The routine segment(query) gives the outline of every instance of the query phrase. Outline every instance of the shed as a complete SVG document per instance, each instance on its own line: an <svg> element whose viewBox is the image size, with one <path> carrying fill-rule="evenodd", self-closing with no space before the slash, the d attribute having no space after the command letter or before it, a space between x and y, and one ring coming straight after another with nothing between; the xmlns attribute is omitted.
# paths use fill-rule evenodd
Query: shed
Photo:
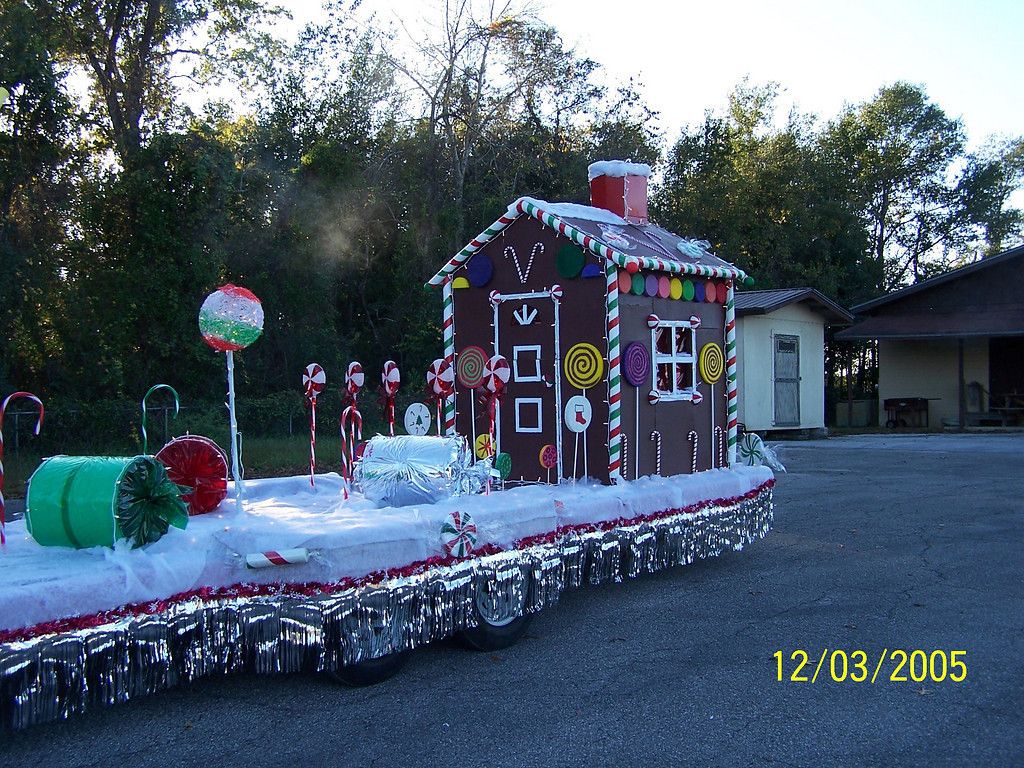
<svg viewBox="0 0 1024 768"><path fill-rule="evenodd" d="M825 427L825 327L835 325L850 325L853 315L816 289L805 287L773 290L742 291L736 292L737 339L739 390L738 414L740 422L750 431L801 430L820 429Z"/></svg>
<svg viewBox="0 0 1024 768"><path fill-rule="evenodd" d="M858 322L837 334L838 339L878 339L880 422L892 426L1008 425L1024 421L1024 246L1019 246L852 308Z"/></svg>
<svg viewBox="0 0 1024 768"><path fill-rule="evenodd" d="M494 452L509 454L512 480L551 482L589 476L606 483L654 473L670 475L713 468L733 461L737 436L733 283L747 278L743 271L713 255L707 242L682 238L649 222L647 215L647 165L610 161L590 165L591 206L548 202L525 197L512 202L507 212L460 251L428 283L443 288L445 360L458 372L455 394L445 402L445 431L476 439L490 431L487 409L475 388L480 361L500 354L511 367L507 390L497 406ZM549 445L559 458L553 473L543 468L540 458Z"/></svg>

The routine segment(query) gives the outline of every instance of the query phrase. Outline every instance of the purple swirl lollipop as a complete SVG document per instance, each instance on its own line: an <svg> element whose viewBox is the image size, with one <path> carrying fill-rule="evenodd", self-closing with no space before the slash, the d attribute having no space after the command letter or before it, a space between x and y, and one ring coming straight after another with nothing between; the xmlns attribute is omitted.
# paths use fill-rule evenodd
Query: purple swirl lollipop
<svg viewBox="0 0 1024 768"><path fill-rule="evenodd" d="M643 386L645 382L649 382L651 370L651 357L646 345L640 342L631 342L625 349L623 357L623 373L628 383L637 387Z"/></svg>

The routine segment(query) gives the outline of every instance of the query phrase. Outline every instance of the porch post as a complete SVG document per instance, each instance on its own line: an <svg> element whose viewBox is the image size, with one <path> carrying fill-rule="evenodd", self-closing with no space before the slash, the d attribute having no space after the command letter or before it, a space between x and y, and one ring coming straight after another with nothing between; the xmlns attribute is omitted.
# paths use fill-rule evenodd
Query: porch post
<svg viewBox="0 0 1024 768"><path fill-rule="evenodd" d="M961 432L966 429L966 405L964 379L964 340L962 337L957 339L958 359L958 408L959 428Z"/></svg>

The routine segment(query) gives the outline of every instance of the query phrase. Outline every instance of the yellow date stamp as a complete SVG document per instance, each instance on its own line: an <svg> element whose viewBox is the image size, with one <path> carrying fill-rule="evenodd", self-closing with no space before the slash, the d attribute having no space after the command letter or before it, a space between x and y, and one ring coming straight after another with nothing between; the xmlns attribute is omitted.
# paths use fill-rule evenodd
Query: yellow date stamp
<svg viewBox="0 0 1024 768"><path fill-rule="evenodd" d="M797 649L787 653L778 649L775 654L777 682L808 683L813 684L820 680L838 683L862 683L875 684L879 682L902 683L947 682L960 683L966 680L968 672L966 650L883 649L878 654L865 651L823 648L820 653Z"/></svg>

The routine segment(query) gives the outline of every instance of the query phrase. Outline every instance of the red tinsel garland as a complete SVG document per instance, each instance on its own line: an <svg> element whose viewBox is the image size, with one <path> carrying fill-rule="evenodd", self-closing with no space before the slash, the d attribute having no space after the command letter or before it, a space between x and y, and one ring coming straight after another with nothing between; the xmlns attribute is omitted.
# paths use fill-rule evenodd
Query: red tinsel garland
<svg viewBox="0 0 1024 768"><path fill-rule="evenodd" d="M157 614L176 605L192 601L213 602L217 600L277 596L317 596L335 594L350 589L379 584L388 580L418 575L434 568L449 566L468 559L524 549L541 544L548 544L570 534L588 533L638 525L682 514L696 514L709 507L729 506L753 499L776 484L774 479L770 479L760 486L738 497L702 501L694 505L601 522L561 526L553 531L519 539L507 550L492 544L482 545L466 556L439 555L401 567L378 571L357 578L347 577L335 582L310 582L259 584L240 583L225 587L202 587L177 594L162 600L131 604L118 608L89 615L53 620L26 628L0 630L0 644L25 641L45 635L64 633L107 625L130 617Z"/></svg>

